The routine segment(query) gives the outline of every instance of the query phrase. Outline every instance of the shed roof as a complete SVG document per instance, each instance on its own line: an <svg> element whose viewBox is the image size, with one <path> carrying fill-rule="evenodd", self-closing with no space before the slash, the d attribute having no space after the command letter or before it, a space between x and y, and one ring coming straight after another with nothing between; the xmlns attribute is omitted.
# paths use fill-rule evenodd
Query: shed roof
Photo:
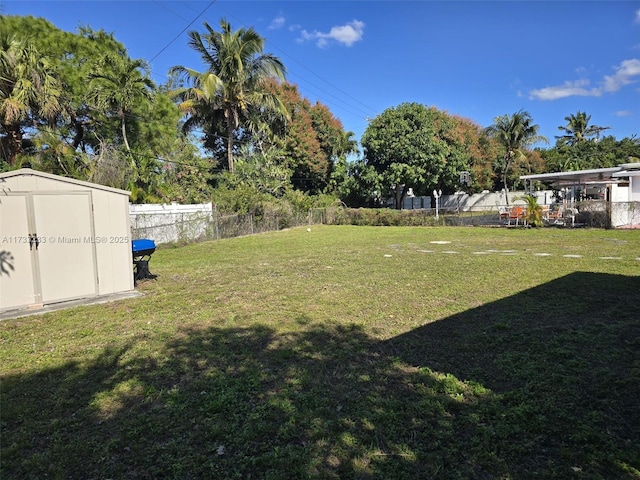
<svg viewBox="0 0 640 480"><path fill-rule="evenodd" d="M54 180L60 181L86 187L92 189L96 189L118 194L129 196L131 192L99 184L79 180L61 176L28 168L21 168L21 169L0 173L0 179L21 176L34 176Z"/></svg>

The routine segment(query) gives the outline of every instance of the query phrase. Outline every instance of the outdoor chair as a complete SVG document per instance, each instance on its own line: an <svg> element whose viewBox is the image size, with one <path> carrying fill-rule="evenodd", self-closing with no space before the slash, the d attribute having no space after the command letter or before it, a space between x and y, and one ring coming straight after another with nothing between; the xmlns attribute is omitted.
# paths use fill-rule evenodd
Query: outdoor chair
<svg viewBox="0 0 640 480"><path fill-rule="evenodd" d="M548 223L556 225L566 225L570 222L571 227L575 226L575 220L578 213L577 209L572 207L566 208L564 206L560 206L556 209L552 209L548 216Z"/></svg>
<svg viewBox="0 0 640 480"><path fill-rule="evenodd" d="M503 206L499 206L498 208L498 212L499 220L502 221L508 221L509 219L510 208Z"/></svg>
<svg viewBox="0 0 640 480"><path fill-rule="evenodd" d="M547 222L551 224L564 224L563 216L563 212L564 208L560 206L556 208L551 208L547 216Z"/></svg>
<svg viewBox="0 0 640 480"><path fill-rule="evenodd" d="M520 206L513 206L509 212L509 221L508 225L511 225L512 220L516 221L514 222L516 227L519 223L520 219L522 219L523 225L527 225L526 224L525 216L526 212L524 208Z"/></svg>
<svg viewBox="0 0 640 480"><path fill-rule="evenodd" d="M543 205L542 208L542 215L543 221L548 222L549 222L549 220L551 212L551 207L548 205Z"/></svg>
<svg viewBox="0 0 640 480"><path fill-rule="evenodd" d="M571 227L575 226L575 221L576 217L578 214L578 209L573 207L572 207L565 209L564 216L565 222L568 222L569 218L571 221Z"/></svg>

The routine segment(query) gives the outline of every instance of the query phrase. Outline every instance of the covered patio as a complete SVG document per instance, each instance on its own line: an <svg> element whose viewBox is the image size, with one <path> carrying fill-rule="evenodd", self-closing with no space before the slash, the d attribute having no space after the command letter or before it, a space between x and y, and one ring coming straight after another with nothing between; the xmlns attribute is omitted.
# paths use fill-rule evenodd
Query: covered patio
<svg viewBox="0 0 640 480"><path fill-rule="evenodd" d="M550 212L557 211L570 212L571 218L571 225L579 224L597 214L604 216L605 226L619 228L629 228L640 224L640 163L629 163L607 168L525 175L519 177L528 184L528 192L535 195L536 191L533 185L537 182L550 186L559 193L554 202L542 205Z"/></svg>

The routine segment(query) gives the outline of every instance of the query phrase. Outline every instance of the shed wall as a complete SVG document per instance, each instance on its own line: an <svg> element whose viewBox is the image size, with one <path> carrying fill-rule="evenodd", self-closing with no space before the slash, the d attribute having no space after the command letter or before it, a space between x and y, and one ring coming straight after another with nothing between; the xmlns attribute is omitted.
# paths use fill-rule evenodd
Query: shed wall
<svg viewBox="0 0 640 480"><path fill-rule="evenodd" d="M26 194L40 193L54 196L58 192L90 192L91 214L82 221L92 224L85 229L77 230L82 232L82 238L76 233L69 234L79 243L78 248L89 242L93 244L95 251L95 274L98 286L97 295L102 295L130 291L134 288L133 276L128 192L80 183L67 179L37 172L30 172L23 174L10 173L0 176L0 202L10 191L13 195L22 192ZM48 215L61 215L61 219L73 213L54 208L48 211ZM59 242L58 235L64 236L66 232L56 232L56 238L47 238L47 241ZM59 271L60 282L64 282L65 275L71 275L75 273ZM0 302L0 311L11 307L8 302ZM64 249L64 255L69 256L72 250ZM29 231L19 233L26 237ZM86 295L79 294L74 298L81 298ZM19 280L14 277L11 284ZM74 269L82 268L76 264ZM94 232L86 236L85 232Z"/></svg>
<svg viewBox="0 0 640 480"><path fill-rule="evenodd" d="M122 195L115 195L109 192L94 189L93 193L95 238L98 272L98 286L100 295L133 290L131 239L129 213L129 197Z"/></svg>

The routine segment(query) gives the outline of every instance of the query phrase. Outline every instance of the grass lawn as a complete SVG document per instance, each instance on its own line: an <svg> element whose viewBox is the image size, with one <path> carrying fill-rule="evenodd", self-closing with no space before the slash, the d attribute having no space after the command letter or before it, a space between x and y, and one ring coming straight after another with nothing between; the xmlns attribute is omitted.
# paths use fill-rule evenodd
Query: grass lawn
<svg viewBox="0 0 640 480"><path fill-rule="evenodd" d="M578 229L421 228L317 226L173 248L158 248L149 265L157 279L138 284L145 296L110 304L92 305L0 322L0 478L5 479L486 479L640 479L640 232Z"/></svg>

